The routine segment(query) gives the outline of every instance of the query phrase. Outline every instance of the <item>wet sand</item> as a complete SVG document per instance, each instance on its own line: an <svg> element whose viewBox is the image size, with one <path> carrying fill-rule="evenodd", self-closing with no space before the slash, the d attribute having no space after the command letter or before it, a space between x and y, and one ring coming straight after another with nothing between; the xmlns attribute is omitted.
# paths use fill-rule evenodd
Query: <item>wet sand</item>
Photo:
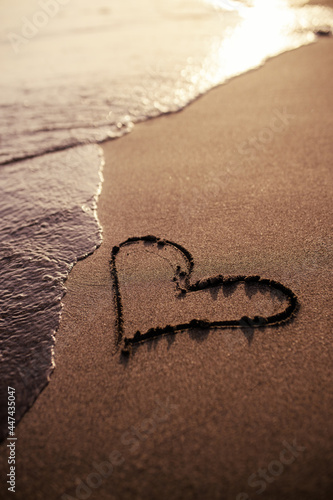
<svg viewBox="0 0 333 500"><path fill-rule="evenodd" d="M97 209L104 232L104 243L93 255L78 263L69 276L62 319L56 342L56 368L50 382L17 428L17 499L95 498L101 500L176 499L330 499L333 493L333 431L331 281L332 137L332 115L333 39L326 39L273 59L262 68L239 77L205 95L183 111L139 124L130 135L104 145L106 160L103 189ZM110 267L111 249L130 237L149 235L168 240L184 247L193 256L192 282L218 276L259 276L284 285L294 293L301 306L287 323L263 328L213 329L194 328L137 345L127 357L121 356ZM179 282L172 280L187 268L183 256L176 252L164 255L156 243L141 242L140 246L130 246L119 262L119 287L123 293L123 326L126 335L191 319L220 320L239 318L242 314L267 316L284 308L283 299L269 290L227 290L222 286L179 297ZM1 471L6 470L4 443L1 447ZM0 497L7 499L5 485Z"/></svg>

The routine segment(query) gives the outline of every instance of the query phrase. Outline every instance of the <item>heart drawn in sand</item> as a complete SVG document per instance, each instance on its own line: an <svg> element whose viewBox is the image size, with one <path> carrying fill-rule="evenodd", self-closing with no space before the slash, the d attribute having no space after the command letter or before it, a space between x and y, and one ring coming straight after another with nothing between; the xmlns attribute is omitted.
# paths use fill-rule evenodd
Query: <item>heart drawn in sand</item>
<svg viewBox="0 0 333 500"><path fill-rule="evenodd" d="M193 256L183 246L171 241L149 235L141 237L133 237L112 248L110 263L116 313L116 329L117 333L116 344L123 354L129 354L132 346L166 335L173 335L181 331L197 329L204 330L211 329L263 328L281 324L290 320L297 310L299 305L296 295L288 288L279 282L258 276L235 276L227 277L220 275L192 282L191 278L194 266ZM145 286L148 291L153 290L150 295L150 308L155 314L152 326L148 328L145 323L142 331L137 330L128 335L124 314L123 295L126 285L125 280L134 288L133 297L140 302L140 290ZM158 277L154 266L149 274L145 268L139 277L131 280L131 276L140 265L143 256L151 262L152 255L160 257L168 264L171 277ZM167 315L171 319L169 324L157 325L160 312L158 301L162 282L167 284L169 288ZM243 287L236 296L236 306L228 312L228 304L237 287ZM125 260L123 278L119 277L118 261L122 255ZM225 298L223 307L215 300L221 289ZM253 314L253 308L257 308L260 304L266 314ZM267 315L267 295L269 295L269 305L275 304L272 311ZM126 267L127 256L132 256L132 266ZM250 310L251 314L244 314L245 298L248 303L246 307ZM201 316L199 305L205 301L204 312ZM189 316L194 309L200 317L194 318ZM192 308L185 309L192 299ZM144 305L144 311L149 310L148 303ZM176 265L177 259L181 261L183 265ZM234 318L235 310L240 313ZM137 251L145 252L138 256ZM131 308L132 316L136 312ZM252 296L259 297L253 301ZM148 314L148 322L152 315ZM283 301L284 307L280 309ZM207 297L207 292L212 295Z"/></svg>

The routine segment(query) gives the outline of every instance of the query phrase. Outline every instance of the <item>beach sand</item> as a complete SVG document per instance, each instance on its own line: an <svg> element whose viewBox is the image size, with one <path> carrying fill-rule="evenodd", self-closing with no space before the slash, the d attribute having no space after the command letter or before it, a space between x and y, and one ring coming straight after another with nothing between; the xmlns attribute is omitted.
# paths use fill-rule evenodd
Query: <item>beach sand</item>
<svg viewBox="0 0 333 500"><path fill-rule="evenodd" d="M330 235L332 199L332 117L333 39L324 39L271 60L263 67L239 77L205 95L183 111L137 125L130 135L103 145L106 158L103 188L98 204L98 215L103 228L104 243L93 255L78 263L70 274L55 351L56 368L48 385L17 427L17 499L95 498L100 500L183 499L289 499L316 500L333 498L333 447L332 340ZM149 234L170 240L190 250L194 260L193 280L215 276L258 275L284 284L296 294L301 307L292 320L284 325L259 329L188 331L139 345L127 359L116 350L117 337L110 265L111 248L129 238ZM128 246L128 255L121 260L118 278L126 296L123 312L126 332L161 326L185 316L210 320L212 314L239 315L247 300L262 314L279 306L278 298L261 293L203 291L200 300L177 297L172 277L180 255L163 255L156 245ZM1 445L2 470L6 470L6 442ZM7 498L4 488L0 498Z"/></svg>

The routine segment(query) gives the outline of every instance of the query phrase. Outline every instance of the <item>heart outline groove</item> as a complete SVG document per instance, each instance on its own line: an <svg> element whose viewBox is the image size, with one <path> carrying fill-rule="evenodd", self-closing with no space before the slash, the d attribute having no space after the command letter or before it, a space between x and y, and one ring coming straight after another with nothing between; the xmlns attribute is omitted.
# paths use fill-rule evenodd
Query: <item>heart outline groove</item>
<svg viewBox="0 0 333 500"><path fill-rule="evenodd" d="M122 354L129 355L133 346L166 335L174 334L190 329L208 329L212 328L225 329L237 329L246 327L257 328L273 327L286 323L291 320L300 307L297 297L289 288L277 281L255 275L251 276L239 275L226 278L220 275L191 283L190 279L194 266L194 259L190 252L180 244L151 235L137 237L131 237L112 248L110 264L111 277L114 294L114 302L116 314L116 348L121 350ZM239 283L264 285L283 293L288 303L287 307L282 311L267 317L261 316L250 317L246 316L235 320L211 321L194 319L189 322L152 328L143 333L137 331L133 337L125 337L122 299L121 295L116 262L116 258L121 248L141 243L158 244L158 247L170 246L181 253L187 265L187 271L181 271L178 265L173 280L180 294L186 295L186 293L198 291L220 286L234 285Z"/></svg>

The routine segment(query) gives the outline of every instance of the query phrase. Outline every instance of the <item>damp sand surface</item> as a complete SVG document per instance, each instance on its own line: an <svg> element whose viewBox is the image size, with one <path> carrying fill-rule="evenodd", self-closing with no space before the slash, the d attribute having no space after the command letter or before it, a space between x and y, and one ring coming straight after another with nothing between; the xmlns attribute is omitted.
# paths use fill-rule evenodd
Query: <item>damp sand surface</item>
<svg viewBox="0 0 333 500"><path fill-rule="evenodd" d="M98 203L98 217L103 227L103 245L91 257L79 262L68 277L63 316L56 339L56 368L49 383L17 428L17 499L75 498L85 487L92 499L253 499L262 487L268 499L330 499L332 492L331 212L332 207L332 103L333 42L330 37L270 61L263 67L214 90L181 112L139 124L130 135L105 144L104 186ZM250 340L242 330L189 331L143 343L124 360L116 349L116 317L110 269L111 248L134 236L154 235L180 244L192 254L195 264L192 275L194 282L214 276L259 276L282 284L295 294L300 306L292 321L274 328L256 329ZM137 260L137 273L131 277L145 285L155 275L154 287L168 302L164 315L178 310L174 292L166 296L170 260L155 258L157 250L151 247L153 265L140 267L143 261ZM149 308L140 293L126 309L126 321L146 321ZM97 470L102 462L113 462L113 472L104 478ZM6 470L6 443L1 446L1 469ZM260 467L268 470L269 481L257 478ZM213 295L206 297L207 309L214 301ZM159 317L159 327L171 318ZM193 318L198 318L194 300Z"/></svg>
<svg viewBox="0 0 333 500"><path fill-rule="evenodd" d="M95 208L102 181L104 157L96 143L123 136L131 131L136 123L164 114L179 111L215 86L261 65L271 57L316 41L316 33L327 34L333 29L333 10L327 7L283 1L217 2L213 0L173 0L166 3L161 0L129 0L125 3L102 0L72 0L68 2L25 0L1 2L0 57L3 64L0 98L1 175L0 214L0 441L7 435L7 385L16 387L16 422L25 413L48 382L55 365L55 335L59 325L67 275L77 261L92 253L103 239ZM275 109L269 129L261 131L259 147L272 140L272 133L281 129L288 118ZM225 169L215 177L210 169L203 185L204 196L227 180L222 177L229 172ZM188 214L188 207L181 207L188 186L193 192L193 200L201 193L180 175L178 179L188 185L180 186L177 209L181 214ZM242 154L248 155L248 143L237 145ZM183 303L191 319L191 307L187 299ZM229 321L226 314L213 323ZM217 300L214 305L225 308L226 304ZM224 114L223 105L218 109L218 117Z"/></svg>

